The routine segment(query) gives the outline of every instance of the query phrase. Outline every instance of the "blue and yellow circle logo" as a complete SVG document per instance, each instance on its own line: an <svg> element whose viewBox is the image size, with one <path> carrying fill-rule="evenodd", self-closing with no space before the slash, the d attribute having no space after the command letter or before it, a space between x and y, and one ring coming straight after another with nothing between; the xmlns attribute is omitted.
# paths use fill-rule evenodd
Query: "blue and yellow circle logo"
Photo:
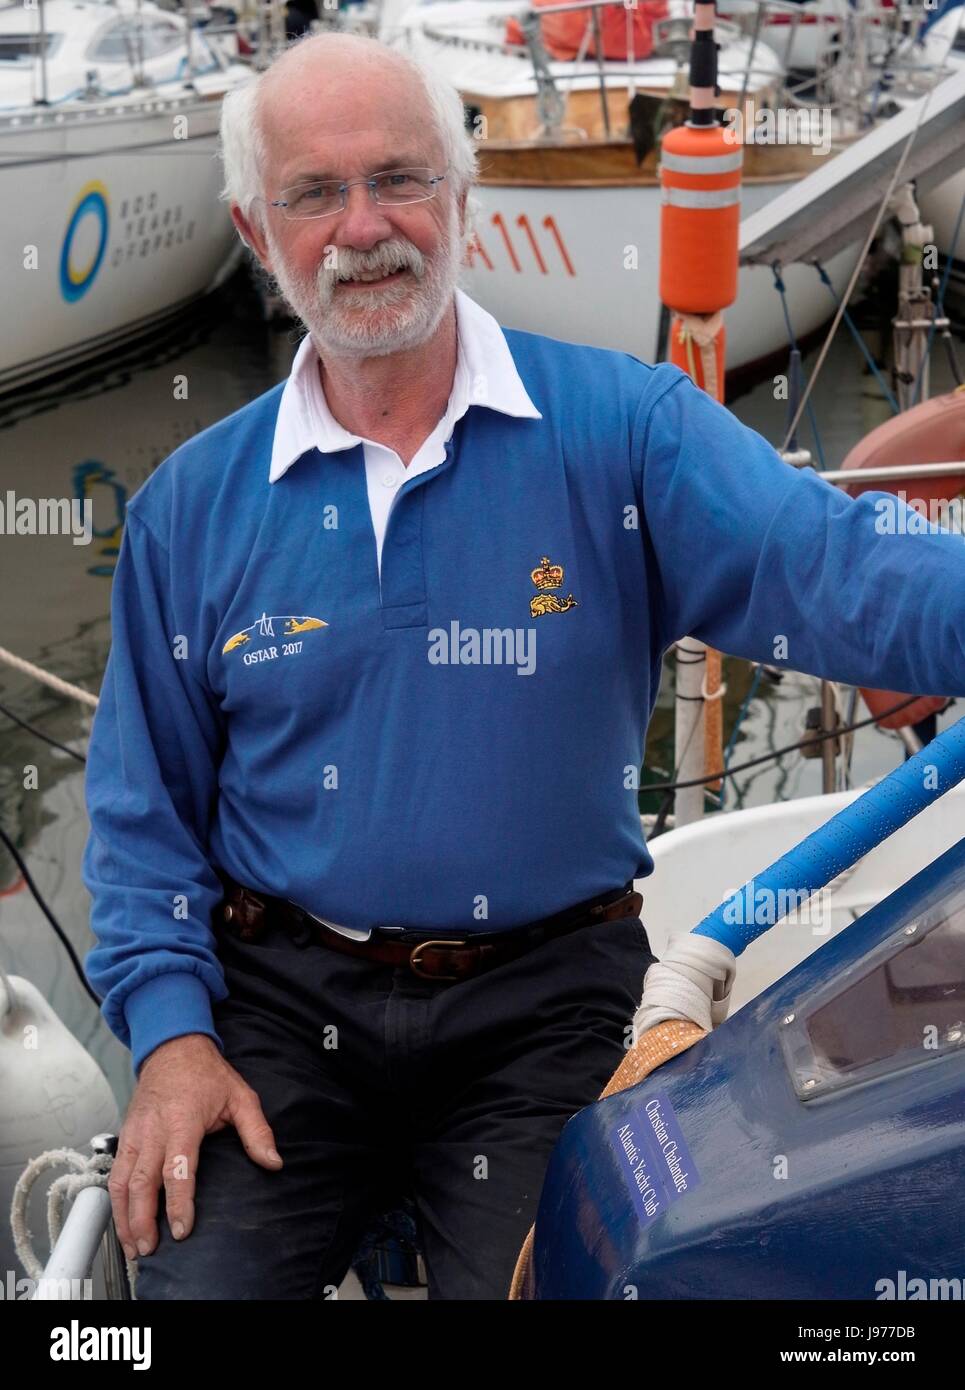
<svg viewBox="0 0 965 1390"><path fill-rule="evenodd" d="M81 298L93 283L104 257L108 241L109 216L107 189L97 181L87 184L81 191L70 218L64 238L60 260L60 284L63 297L70 303ZM86 265L78 267L73 260L72 249L77 230L83 220L92 215L97 219L99 226L96 252Z"/></svg>

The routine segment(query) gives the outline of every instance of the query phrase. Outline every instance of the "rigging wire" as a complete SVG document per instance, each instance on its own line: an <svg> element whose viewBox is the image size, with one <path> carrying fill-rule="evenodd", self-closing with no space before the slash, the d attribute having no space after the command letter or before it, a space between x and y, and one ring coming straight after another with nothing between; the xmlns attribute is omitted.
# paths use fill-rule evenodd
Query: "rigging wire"
<svg viewBox="0 0 965 1390"><path fill-rule="evenodd" d="M55 748L65 753L82 764L86 764L87 760L86 756L68 747L45 733L32 724L18 716L6 706L0 702L0 712L21 727Z"/></svg>
<svg viewBox="0 0 965 1390"><path fill-rule="evenodd" d="M69 938L49 907L33 879L22 856L4 829L0 825L0 840L16 863L27 887L58 937L66 952L81 984L99 1010L101 1005L101 999L93 989L84 973L82 964Z"/></svg>
<svg viewBox="0 0 965 1390"><path fill-rule="evenodd" d="M875 724L910 705L920 697L913 694L878 714L846 726L839 725L836 729L815 734L730 768L725 768L701 777L674 783L650 783L641 786L640 790L648 792L676 790L699 786L727 777L732 777L737 773L780 758L792 752L824 742Z"/></svg>
<svg viewBox="0 0 965 1390"><path fill-rule="evenodd" d="M762 664L758 663L755 668L754 674L748 690L740 707L729 739L723 755L724 770L728 769L731 756L743 721L756 694L762 678L764 669ZM720 797L722 808L726 801L726 780L722 785Z"/></svg>
<svg viewBox="0 0 965 1390"><path fill-rule="evenodd" d="M794 416L788 426L782 449L787 449L815 385L848 302L851 297L870 248L916 139L926 112L938 81L938 76L921 101L915 123L908 137L870 227L846 289L806 385Z"/></svg>
<svg viewBox="0 0 965 1390"><path fill-rule="evenodd" d="M936 306L939 312L932 318L924 351L915 382L911 405L915 406L918 402L925 368L932 348L938 317L944 317L944 296L958 244L958 239L965 213L965 194L963 194L943 275L937 295ZM961 385L961 378L957 363L948 336L943 334L947 350L951 348L950 359L957 382Z"/></svg>
<svg viewBox="0 0 965 1390"><path fill-rule="evenodd" d="M785 283L780 273L779 262L775 261L771 266L774 282L780 298L789 340L793 351L800 352L794 331L787 303ZM807 401L807 410L814 442L822 472L827 468L816 419L811 401ZM795 417L795 422L800 417L800 408ZM784 448L788 447L789 442L785 441Z"/></svg>
<svg viewBox="0 0 965 1390"><path fill-rule="evenodd" d="M881 373L862 336L845 305L843 319L860 349L870 370L878 383L894 414L900 413L900 407ZM835 300L836 305L840 304L840 300L826 271L819 260L815 260L813 264L821 279Z"/></svg>

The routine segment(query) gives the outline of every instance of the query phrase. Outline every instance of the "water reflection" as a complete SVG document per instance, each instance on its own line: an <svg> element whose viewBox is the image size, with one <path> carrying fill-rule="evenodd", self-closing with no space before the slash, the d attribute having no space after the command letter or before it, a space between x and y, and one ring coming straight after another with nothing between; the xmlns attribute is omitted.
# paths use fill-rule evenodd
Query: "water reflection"
<svg viewBox="0 0 965 1390"><path fill-rule="evenodd" d="M110 644L110 586L121 538L126 501L178 444L245 404L286 376L295 344L292 333L267 328L244 278L238 276L217 296L124 355L0 403L0 485L3 497L73 499L91 502L92 543L75 545L69 535L0 535L1 646L92 693L98 693ZM87 926L89 899L78 872L87 831L82 765L0 715L0 823L23 855L40 892L82 957L92 942ZM4 849L0 849L0 960L7 969L35 982L67 1025L100 1062L122 1103L130 1086L129 1055L106 1029L75 975L66 954ZM0 703L66 746L85 753L93 711L0 664Z"/></svg>

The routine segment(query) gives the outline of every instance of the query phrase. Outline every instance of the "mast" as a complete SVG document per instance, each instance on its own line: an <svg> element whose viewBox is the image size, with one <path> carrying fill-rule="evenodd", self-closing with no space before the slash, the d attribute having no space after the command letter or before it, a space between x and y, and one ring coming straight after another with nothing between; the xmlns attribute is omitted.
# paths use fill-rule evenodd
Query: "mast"
<svg viewBox="0 0 965 1390"><path fill-rule="evenodd" d="M38 0L39 21L40 57L41 95L37 104L49 105L46 51L45 0Z"/></svg>
<svg viewBox="0 0 965 1390"><path fill-rule="evenodd" d="M184 0L184 16L186 28L186 74L185 79L186 85L190 84L194 78L195 72L193 29L190 6L192 0Z"/></svg>

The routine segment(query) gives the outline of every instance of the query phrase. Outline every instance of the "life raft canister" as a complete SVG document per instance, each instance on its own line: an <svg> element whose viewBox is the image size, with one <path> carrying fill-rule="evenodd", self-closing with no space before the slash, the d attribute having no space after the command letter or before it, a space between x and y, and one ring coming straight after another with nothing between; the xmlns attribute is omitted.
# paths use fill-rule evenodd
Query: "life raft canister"
<svg viewBox="0 0 965 1390"><path fill-rule="evenodd" d="M573 60L578 55L590 17L589 9L547 15L542 19L540 29L542 42L552 58L563 61ZM668 16L667 0L640 0L632 9L632 39L635 60L649 58L653 49L652 31L654 22ZM600 11L600 33L604 59L628 61L627 28L628 7L608 7ZM511 17L507 22L505 36L507 44L523 44L523 35L517 20ZM585 53L586 58L596 57L594 36L591 31ZM533 7L537 10L546 5L556 4L560 0L533 0Z"/></svg>
<svg viewBox="0 0 965 1390"><path fill-rule="evenodd" d="M936 462L965 460L965 388L959 387L951 392L910 408L875 428L850 451L842 465L845 470ZM965 510L965 472L952 476L849 484L845 490L854 498L867 491L888 491L901 495L929 519L942 521L941 510L956 498L961 499L959 505ZM894 730L913 725L942 710L948 700L943 696L923 696L893 715L878 720L879 727ZM877 716L910 696L902 693L861 688L861 694L871 714Z"/></svg>

